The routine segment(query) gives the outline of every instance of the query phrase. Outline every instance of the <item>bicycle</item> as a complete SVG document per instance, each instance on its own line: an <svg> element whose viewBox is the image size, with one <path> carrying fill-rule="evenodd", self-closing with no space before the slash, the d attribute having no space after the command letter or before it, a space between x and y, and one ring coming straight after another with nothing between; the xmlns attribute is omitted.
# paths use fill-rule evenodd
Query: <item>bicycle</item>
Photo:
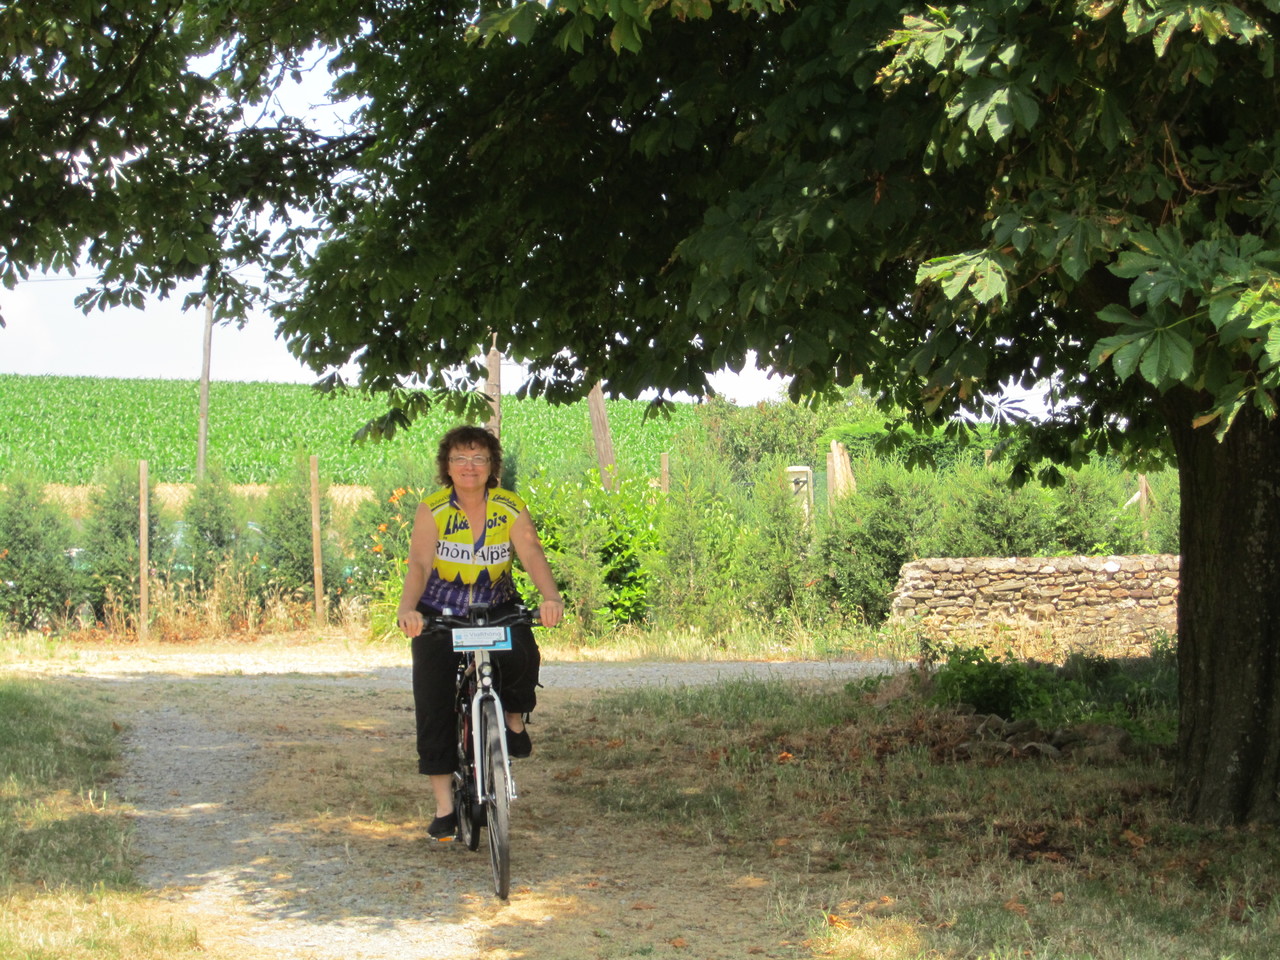
<svg viewBox="0 0 1280 960"><path fill-rule="evenodd" d="M473 852L478 849L481 826L487 829L495 895L507 900L510 888L510 802L518 798L507 748L505 714L493 682L493 668L489 656L493 650L511 650L510 625L538 623L536 616L522 605L510 612L493 618L487 605L474 604L468 616L455 616L449 611L426 619L433 625L451 631L454 649L463 655L458 667L455 707L457 715L457 767L453 776L453 800L458 819L458 838Z"/></svg>

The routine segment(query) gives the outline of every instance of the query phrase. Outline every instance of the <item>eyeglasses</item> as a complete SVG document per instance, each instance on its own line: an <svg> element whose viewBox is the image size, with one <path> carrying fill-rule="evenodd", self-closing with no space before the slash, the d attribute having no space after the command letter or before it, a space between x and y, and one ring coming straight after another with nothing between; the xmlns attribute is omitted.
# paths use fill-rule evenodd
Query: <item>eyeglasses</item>
<svg viewBox="0 0 1280 960"><path fill-rule="evenodd" d="M467 456L455 455L449 457L448 461L451 466L463 466L468 464L480 467L488 466L492 459L486 455Z"/></svg>

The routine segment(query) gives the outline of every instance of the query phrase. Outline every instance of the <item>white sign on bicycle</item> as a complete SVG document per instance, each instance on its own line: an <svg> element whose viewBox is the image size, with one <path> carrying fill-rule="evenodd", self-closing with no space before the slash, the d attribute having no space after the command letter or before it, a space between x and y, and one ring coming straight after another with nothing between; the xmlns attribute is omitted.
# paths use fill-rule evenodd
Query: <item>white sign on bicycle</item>
<svg viewBox="0 0 1280 960"><path fill-rule="evenodd" d="M509 629L505 627L475 627L471 628L456 628L452 629L453 647L454 651L497 650L512 650L512 644Z"/></svg>

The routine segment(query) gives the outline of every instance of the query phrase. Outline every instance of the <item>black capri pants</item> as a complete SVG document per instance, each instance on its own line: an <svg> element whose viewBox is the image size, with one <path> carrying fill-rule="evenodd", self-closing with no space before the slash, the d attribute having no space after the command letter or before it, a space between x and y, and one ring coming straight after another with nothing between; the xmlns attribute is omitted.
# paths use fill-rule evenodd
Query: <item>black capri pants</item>
<svg viewBox="0 0 1280 960"><path fill-rule="evenodd" d="M446 629L428 629L411 641L413 691L416 726L419 774L428 775L450 774L454 771L456 759L456 727L454 710L457 668L462 656L453 650L451 632ZM526 623L510 626L512 650L490 652L495 684L505 712L529 714L535 707L540 665L540 653L531 628ZM512 606L501 606L492 611L495 616L511 612ZM434 616L436 612L420 609L424 616Z"/></svg>

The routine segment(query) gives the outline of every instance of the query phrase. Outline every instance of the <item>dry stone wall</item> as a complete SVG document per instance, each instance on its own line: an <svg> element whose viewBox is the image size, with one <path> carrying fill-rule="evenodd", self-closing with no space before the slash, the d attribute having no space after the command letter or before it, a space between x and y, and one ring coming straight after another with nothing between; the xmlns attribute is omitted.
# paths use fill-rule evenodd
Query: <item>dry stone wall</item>
<svg viewBox="0 0 1280 960"><path fill-rule="evenodd" d="M1142 639L1155 629L1175 634L1180 558L1174 554L1098 557L922 559L902 566L891 609L894 618L915 618L928 634L938 637L1002 626L1038 629L1050 628L1059 633L1104 633L1119 638Z"/></svg>

